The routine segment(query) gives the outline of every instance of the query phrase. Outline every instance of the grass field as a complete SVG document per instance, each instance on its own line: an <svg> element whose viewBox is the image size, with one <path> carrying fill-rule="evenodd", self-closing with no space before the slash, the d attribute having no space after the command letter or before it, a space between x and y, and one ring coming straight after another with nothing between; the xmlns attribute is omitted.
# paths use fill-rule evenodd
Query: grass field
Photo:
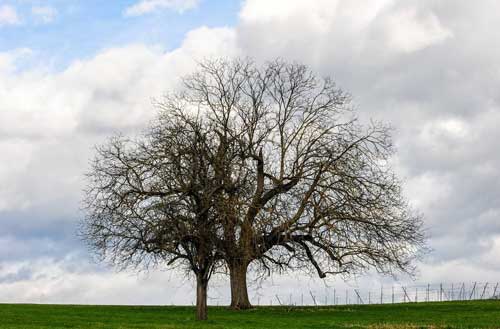
<svg viewBox="0 0 500 329"><path fill-rule="evenodd" d="M194 320L194 307L91 306L12 304L0 304L0 328L27 328L123 328L266 328L279 329L308 328L434 328L500 328L500 301L474 301L472 302L458 302L345 306L329 307L261 307L242 312L231 311L221 307L210 307L209 312L209 320L203 323Z"/></svg>

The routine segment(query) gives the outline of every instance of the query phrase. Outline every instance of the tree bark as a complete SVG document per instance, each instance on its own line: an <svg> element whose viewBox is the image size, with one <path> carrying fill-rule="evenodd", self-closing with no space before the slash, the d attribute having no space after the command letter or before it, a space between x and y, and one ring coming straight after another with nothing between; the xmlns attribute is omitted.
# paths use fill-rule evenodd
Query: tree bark
<svg viewBox="0 0 500 329"><path fill-rule="evenodd" d="M197 320L207 320L207 296L208 280L201 275L197 274L197 292L196 309L197 313L196 315Z"/></svg>
<svg viewBox="0 0 500 329"><path fill-rule="evenodd" d="M252 307L249 300L247 288L247 279L246 281L248 263L238 263L229 264L230 277L231 291L231 303L230 307L233 309L248 309Z"/></svg>

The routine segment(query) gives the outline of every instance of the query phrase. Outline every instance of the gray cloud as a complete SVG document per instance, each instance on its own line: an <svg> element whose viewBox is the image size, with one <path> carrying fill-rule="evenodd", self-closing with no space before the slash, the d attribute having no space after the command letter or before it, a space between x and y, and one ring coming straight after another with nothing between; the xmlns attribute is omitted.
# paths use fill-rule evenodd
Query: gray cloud
<svg viewBox="0 0 500 329"><path fill-rule="evenodd" d="M429 244L436 250L427 260L438 262L458 259L465 260L487 253L500 236L499 205L500 196L499 177L500 155L495 151L500 119L500 107L497 88L500 77L500 66L497 60L500 48L498 31L490 25L498 18L495 1L479 5L468 2L445 1L437 3L432 1L374 2L372 12L362 11L367 3L339 1L329 7L324 2L312 3L305 13L300 6L286 14L279 10L269 13L276 19L260 18L251 12L266 9L265 1L248 1L241 15L239 47L260 58L282 56L304 61L323 74L333 75L342 87L353 93L356 106L363 118L376 118L392 123L396 130L395 139L399 151L396 163L400 172L407 179L409 196L426 216L426 222L432 237ZM350 17L350 13L358 13L359 17ZM323 17L325 24L318 24Z"/></svg>

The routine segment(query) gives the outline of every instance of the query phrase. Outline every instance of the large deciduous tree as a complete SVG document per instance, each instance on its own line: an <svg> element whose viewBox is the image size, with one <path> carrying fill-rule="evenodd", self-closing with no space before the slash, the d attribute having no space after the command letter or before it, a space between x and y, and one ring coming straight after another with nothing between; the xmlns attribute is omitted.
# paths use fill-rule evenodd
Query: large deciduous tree
<svg viewBox="0 0 500 329"><path fill-rule="evenodd" d="M87 201L88 216L84 224L87 240L97 249L119 263L165 262L172 265L179 262L195 273L206 307L206 284L212 272L224 263L229 271L231 290L231 306L238 309L251 308L247 288L247 272L250 264L257 270L309 269L323 278L329 274L350 274L373 268L381 272L412 271L412 262L424 245L421 218L410 209L401 192L401 185L388 164L393 151L389 127L379 123L359 124L350 105L350 98L328 78L318 78L307 67L278 60L259 66L248 59L203 61L196 72L183 78L181 90L167 95L157 103L160 115L141 140L133 142L116 139L100 148L91 172Z"/></svg>

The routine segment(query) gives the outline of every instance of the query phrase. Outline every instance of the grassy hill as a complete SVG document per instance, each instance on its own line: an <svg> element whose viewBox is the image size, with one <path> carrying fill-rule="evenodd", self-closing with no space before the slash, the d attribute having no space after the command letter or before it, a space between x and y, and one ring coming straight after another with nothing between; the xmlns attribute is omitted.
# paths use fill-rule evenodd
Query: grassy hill
<svg viewBox="0 0 500 329"><path fill-rule="evenodd" d="M470 302L457 302L344 306L328 307L262 307L242 312L234 312L221 307L210 307L209 312L209 321L201 323L194 320L194 307L121 306L84 306L62 305L0 304L0 329L9 328L23 329L40 328L107 328L111 329L148 328L264 328L280 329L307 328L402 328L500 328L500 301L474 301Z"/></svg>

